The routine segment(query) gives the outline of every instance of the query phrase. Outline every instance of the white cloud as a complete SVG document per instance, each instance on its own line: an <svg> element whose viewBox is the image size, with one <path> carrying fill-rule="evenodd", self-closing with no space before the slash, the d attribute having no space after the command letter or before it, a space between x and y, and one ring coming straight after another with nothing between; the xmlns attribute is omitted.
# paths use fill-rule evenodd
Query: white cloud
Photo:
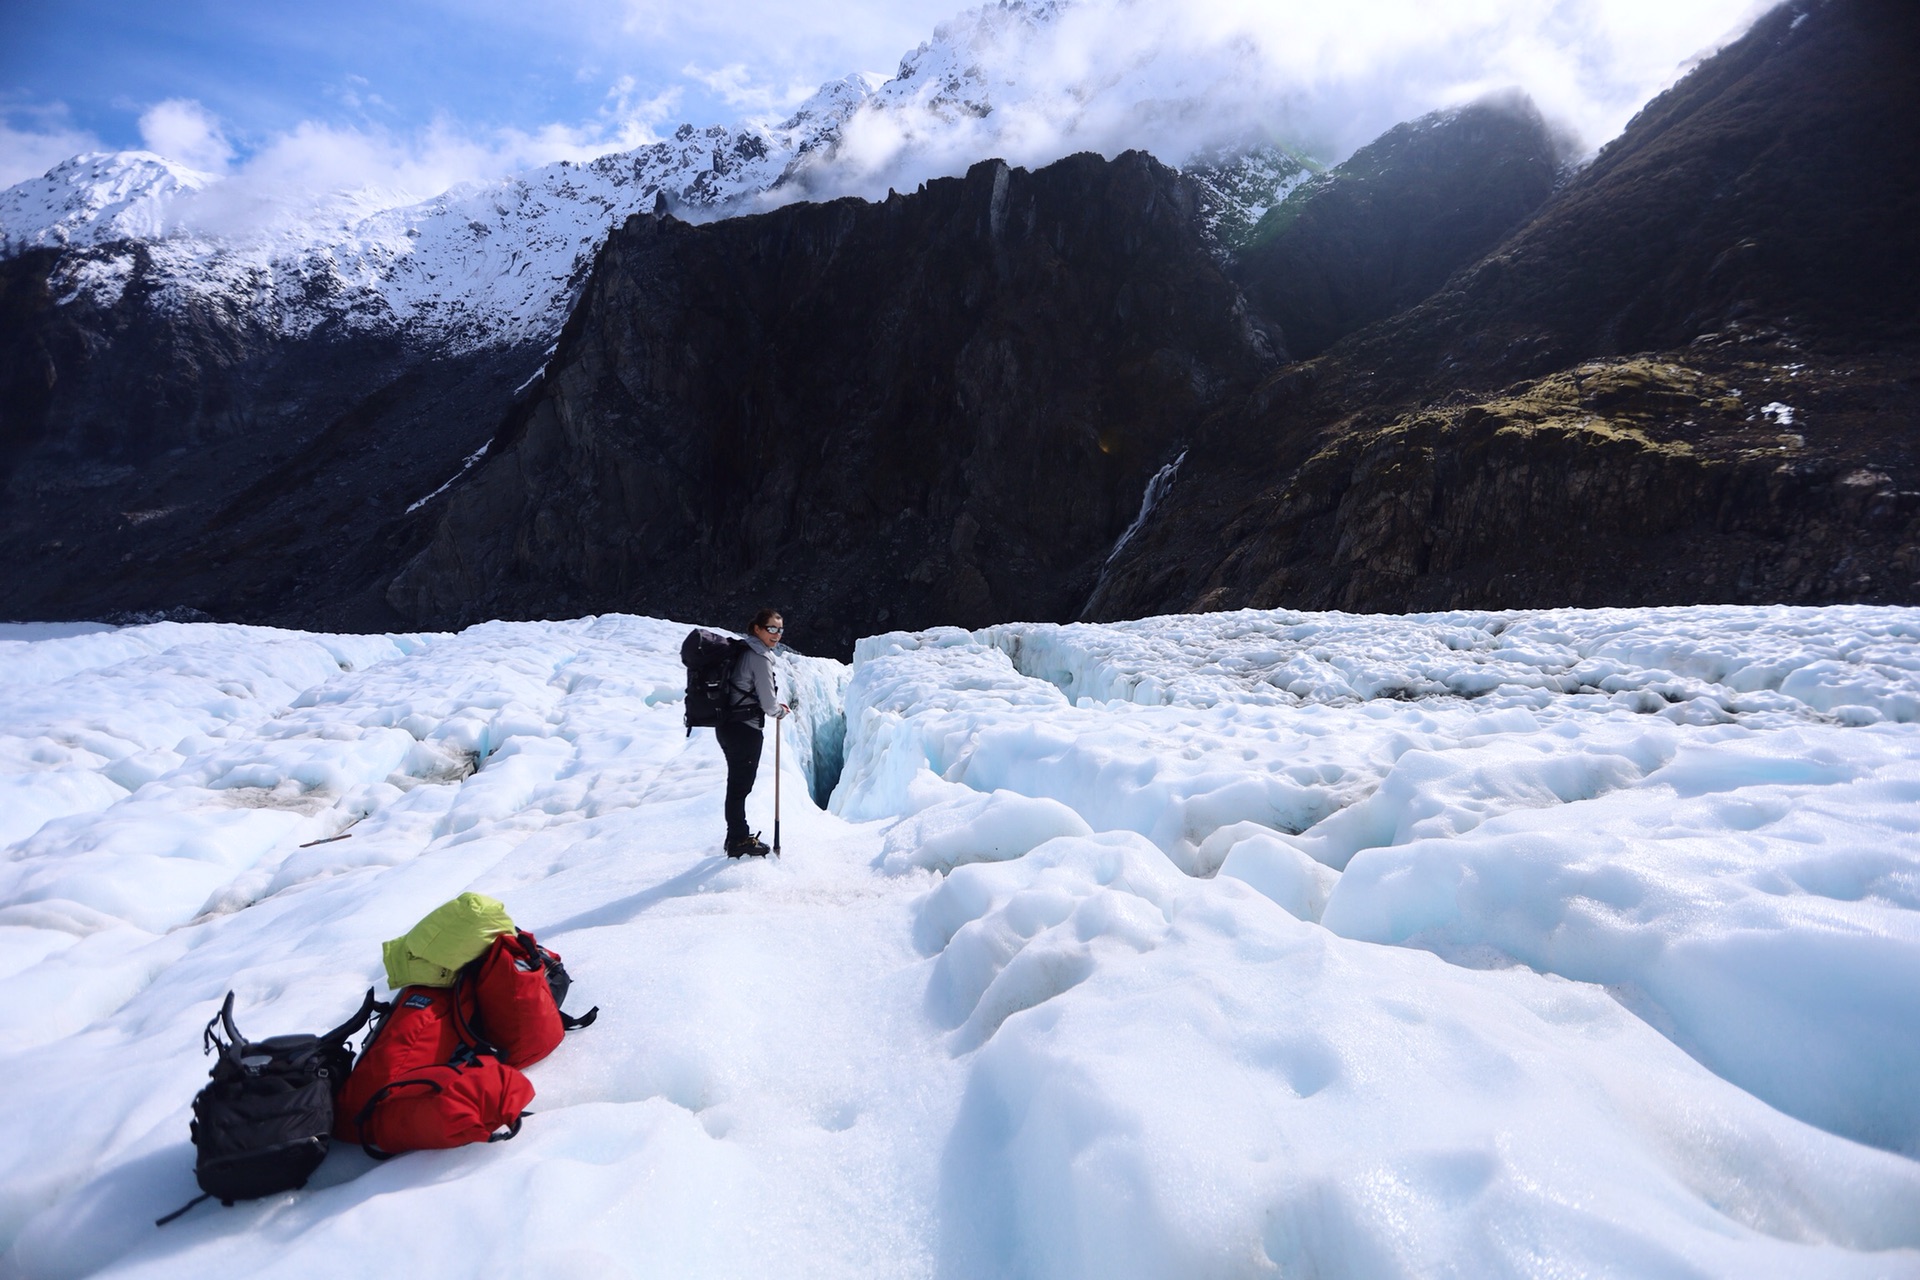
<svg viewBox="0 0 1920 1280"><path fill-rule="evenodd" d="M175 216L184 227L223 234L271 233L278 227L332 218L341 229L379 210L417 203L465 183L486 182L563 159L580 161L658 141L654 126L670 116L678 91L641 98L628 82L616 85L595 119L575 126L553 123L529 130L510 128L475 132L446 117L412 133L371 126L341 126L308 121L266 140L218 183L175 206Z"/></svg>
<svg viewBox="0 0 1920 1280"><path fill-rule="evenodd" d="M810 96L820 87L813 82L789 80L782 85L757 80L744 62L735 62L710 71L690 62L681 72L686 77L702 85L727 105L750 116L762 116L786 113Z"/></svg>
<svg viewBox="0 0 1920 1280"><path fill-rule="evenodd" d="M594 126L582 128L579 135L583 140L596 136L639 137L642 142L652 140L654 127L671 120L678 109L682 96L682 89L676 85L652 94L643 94L634 76L624 75L614 81L607 92ZM641 142L621 142L621 146L639 146Z"/></svg>
<svg viewBox="0 0 1920 1280"><path fill-rule="evenodd" d="M196 100L175 98L157 103L141 115L137 126L147 149L192 169L210 173L224 173L236 154L220 120Z"/></svg>
<svg viewBox="0 0 1920 1280"><path fill-rule="evenodd" d="M0 115L0 190L39 175L77 154L107 149L97 136L74 125L65 107L59 103L47 106L12 109Z"/></svg>
<svg viewBox="0 0 1920 1280"><path fill-rule="evenodd" d="M1143 147L1176 164L1200 146L1261 135L1337 160L1397 121L1515 84L1592 146L1607 139L1696 53L1743 28L1766 0L1358 0L1337 7L1300 0L1075 0L1036 33L1017 11L991 4L952 20L954 29L976 28L990 114L982 118L895 87L895 110L863 112L847 131L837 163L813 175L810 193L883 195L993 155L1034 166L1074 151ZM364 117L351 124L310 121L262 140L235 133L197 101L180 97L151 106L139 121L147 146L185 164L228 176L180 212L208 229L250 230L327 207L345 219L559 159L583 159L656 141L687 111L705 114L721 103L740 119L783 114L820 83L861 67L891 66L926 39L957 0L851 0L833 7L782 0L555 0L586 56L568 62L585 84L603 79L597 65L630 69L612 80L601 103L580 121L483 130L446 116L418 129ZM15 110L0 126L0 174L14 182L99 142L53 110L30 118ZM347 74L333 96L356 111L383 105L362 76ZM526 13L501 7L498 21L527 21ZM249 151L236 158L233 136L247 139Z"/></svg>
<svg viewBox="0 0 1920 1280"><path fill-rule="evenodd" d="M139 118L146 147L191 168L221 174L223 180L174 202L168 215L178 229L245 237L318 222L344 229L372 213L429 199L457 185L490 181L564 159L580 161L658 141L657 127L672 118L683 91L677 86L649 94L630 75L616 80L593 115L580 123L476 129L445 115L412 131L362 117L358 123L308 121L255 141L244 156L237 156L224 123L195 100L173 99L154 105ZM329 95L351 108L384 107L364 77L350 73ZM73 155L66 143L52 138L43 149Z"/></svg>
<svg viewBox="0 0 1920 1280"><path fill-rule="evenodd" d="M1700 51L1738 33L1768 6L1760 0L1362 0L1339 6L1273 0L1080 0L1038 26L991 6L954 20L954 29L971 29L989 114L975 117L911 82L895 90L897 110L864 112L849 127L835 165L813 175L811 188L876 196L993 156L1032 166L1078 150L1146 149L1176 164L1203 147L1255 137L1270 138L1336 161L1400 121L1515 85L1530 94L1545 113L1591 148L1618 134L1634 111L1681 74Z"/></svg>

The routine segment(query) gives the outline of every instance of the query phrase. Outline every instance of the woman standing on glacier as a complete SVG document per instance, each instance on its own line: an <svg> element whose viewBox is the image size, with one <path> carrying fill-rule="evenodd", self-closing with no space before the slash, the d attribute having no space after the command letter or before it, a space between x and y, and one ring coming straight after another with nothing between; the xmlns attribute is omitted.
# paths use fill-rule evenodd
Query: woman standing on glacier
<svg viewBox="0 0 1920 1280"><path fill-rule="evenodd" d="M727 827L725 848L728 858L766 855L771 851L746 824L745 803L755 781L764 739L764 716L784 717L791 708L779 701L777 683L771 659L784 633L784 619L778 611L762 608L748 630L746 647L729 674L729 713L714 731L728 766L724 813Z"/></svg>

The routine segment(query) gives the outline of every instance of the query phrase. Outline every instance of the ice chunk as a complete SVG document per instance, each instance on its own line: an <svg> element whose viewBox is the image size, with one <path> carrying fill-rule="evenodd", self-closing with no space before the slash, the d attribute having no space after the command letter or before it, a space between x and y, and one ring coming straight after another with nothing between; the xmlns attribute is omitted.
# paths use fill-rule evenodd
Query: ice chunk
<svg viewBox="0 0 1920 1280"><path fill-rule="evenodd" d="M1242 880L1302 921L1318 922L1341 873L1316 861L1296 847L1250 824L1240 824L1215 833L1208 843L1218 842L1225 850L1218 874Z"/></svg>
<svg viewBox="0 0 1920 1280"><path fill-rule="evenodd" d="M1056 801L1024 797L1005 790L983 794L975 793L928 808L890 829L883 847L881 870L897 875L918 867L943 873L971 862L1001 861L1022 856L1035 847L1058 836L1092 835L1092 830L1080 816Z"/></svg>

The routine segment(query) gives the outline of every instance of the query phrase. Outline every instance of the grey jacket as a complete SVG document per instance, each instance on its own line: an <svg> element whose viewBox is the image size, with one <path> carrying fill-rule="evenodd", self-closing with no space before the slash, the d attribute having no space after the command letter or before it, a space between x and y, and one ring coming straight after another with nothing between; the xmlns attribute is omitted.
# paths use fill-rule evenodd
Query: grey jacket
<svg viewBox="0 0 1920 1280"><path fill-rule="evenodd" d="M777 682L771 660L773 650L764 644L758 636L750 633L747 638L747 649L733 669L731 680L732 687L737 695L736 704L757 705L765 715L777 715L779 705Z"/></svg>

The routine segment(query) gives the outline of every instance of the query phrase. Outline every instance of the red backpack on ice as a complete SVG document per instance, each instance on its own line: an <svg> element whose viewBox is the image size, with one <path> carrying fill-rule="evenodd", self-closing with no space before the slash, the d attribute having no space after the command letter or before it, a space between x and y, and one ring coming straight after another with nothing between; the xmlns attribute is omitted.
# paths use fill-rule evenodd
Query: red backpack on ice
<svg viewBox="0 0 1920 1280"><path fill-rule="evenodd" d="M461 1037L455 990L411 985L400 991L371 1034L342 1091L336 1109L336 1137L361 1143L376 1159L414 1149L436 1149L511 1138L535 1090L520 1071L494 1058L481 1055Z"/></svg>
<svg viewBox="0 0 1920 1280"><path fill-rule="evenodd" d="M462 1062L422 1067L380 1088L363 1108L358 1122L363 1148L378 1159L411 1150L437 1149L510 1139L518 1133L526 1108L536 1093L530 1081L518 1070L493 1058L481 1057Z"/></svg>
<svg viewBox="0 0 1920 1280"><path fill-rule="evenodd" d="M540 946L531 933L499 934L483 955L460 970L453 987L407 986L385 1007L341 1093L336 1108L335 1136L362 1144L377 1159L408 1150L442 1148L512 1138L535 1091L520 1069L548 1055L569 1030L592 1024L598 1009L576 1019L559 1010L572 981L558 955Z"/></svg>
<svg viewBox="0 0 1920 1280"><path fill-rule="evenodd" d="M481 1052L493 1054L511 1066L523 1069L550 1054L568 1031L591 1025L597 1016L597 1006L576 1019L559 1008L572 982L558 954L541 946L530 932L498 935L486 953L459 972L451 1007L462 1038Z"/></svg>

